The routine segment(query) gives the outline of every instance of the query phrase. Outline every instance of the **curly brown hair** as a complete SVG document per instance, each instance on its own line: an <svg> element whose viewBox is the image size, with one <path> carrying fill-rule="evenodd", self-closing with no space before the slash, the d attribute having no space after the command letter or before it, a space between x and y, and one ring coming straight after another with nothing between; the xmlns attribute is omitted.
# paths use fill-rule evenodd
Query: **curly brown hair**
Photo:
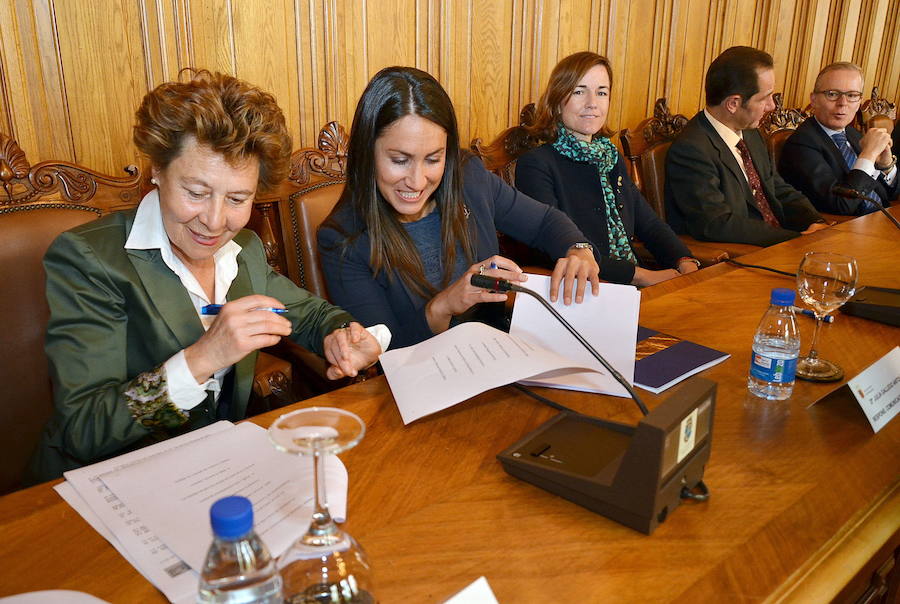
<svg viewBox="0 0 900 604"><path fill-rule="evenodd" d="M224 156L229 163L238 163L250 157L256 157L260 164L258 187L262 192L271 190L287 176L292 145L283 114L274 97L257 87L229 75L201 70L185 69L181 73L190 75L190 80L163 83L145 95L135 115L136 121L133 130L133 140L138 149L159 169L164 169L180 154L186 137L191 135L199 143Z"/></svg>
<svg viewBox="0 0 900 604"><path fill-rule="evenodd" d="M566 103L578 84L587 72L596 65L602 65L606 68L611 88L613 79L610 62L606 57L590 51L582 51L563 58L554 68L550 76L548 84L537 104L534 124L525 127L527 132L541 142L554 142L558 136L557 125L561 120L562 106ZM608 138L616 133L605 124L598 134Z"/></svg>

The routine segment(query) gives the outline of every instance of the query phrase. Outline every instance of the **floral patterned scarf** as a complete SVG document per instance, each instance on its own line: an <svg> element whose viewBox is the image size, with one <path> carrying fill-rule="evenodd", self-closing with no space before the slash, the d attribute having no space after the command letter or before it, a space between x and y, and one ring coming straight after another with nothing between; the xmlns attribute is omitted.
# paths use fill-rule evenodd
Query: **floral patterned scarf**
<svg viewBox="0 0 900 604"><path fill-rule="evenodd" d="M618 161L618 152L613 143L606 137L600 137L590 142L582 141L563 125L559 124L557 138L552 147L562 155L575 161L591 163L597 168L605 205L609 244L609 255L614 258L626 260L634 264L638 263L619 212L615 194L609 181L609 173Z"/></svg>

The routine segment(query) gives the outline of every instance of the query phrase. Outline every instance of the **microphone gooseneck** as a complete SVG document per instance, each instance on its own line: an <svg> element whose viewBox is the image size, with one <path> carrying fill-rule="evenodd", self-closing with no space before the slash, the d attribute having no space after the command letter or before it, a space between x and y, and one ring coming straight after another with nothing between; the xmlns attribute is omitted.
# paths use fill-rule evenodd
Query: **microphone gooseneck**
<svg viewBox="0 0 900 604"><path fill-rule="evenodd" d="M644 416L648 415L649 411L632 387L616 369L611 366L587 340L540 295L532 290L512 283L507 280L477 274L472 276L470 282L473 286L500 292L513 291L527 294L536 299L552 314L605 369L613 376L615 380L623 386L637 405Z"/></svg>
<svg viewBox="0 0 900 604"><path fill-rule="evenodd" d="M900 230L900 223L879 201L872 197L861 192L856 189L836 184L831 187L831 192L838 196L851 199L862 199L871 203L881 212Z"/></svg>

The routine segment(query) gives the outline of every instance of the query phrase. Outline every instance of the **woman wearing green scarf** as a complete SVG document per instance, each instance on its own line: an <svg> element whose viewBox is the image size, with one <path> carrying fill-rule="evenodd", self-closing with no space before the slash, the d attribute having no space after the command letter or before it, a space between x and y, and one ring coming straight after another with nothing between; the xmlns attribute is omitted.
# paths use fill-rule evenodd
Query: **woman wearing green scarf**
<svg viewBox="0 0 900 604"><path fill-rule="evenodd" d="M609 138L614 133L606 127L612 76L608 59L592 52L579 52L563 59L553 70L549 84L538 103L535 124L528 128L531 134L546 143L521 156L516 165L516 186L521 192L566 212L593 244L601 266L601 279L645 287L698 269L699 263L672 230L652 209L629 177L620 154ZM661 270L650 270L640 266L630 242L633 235L646 245L660 266L671 267Z"/></svg>

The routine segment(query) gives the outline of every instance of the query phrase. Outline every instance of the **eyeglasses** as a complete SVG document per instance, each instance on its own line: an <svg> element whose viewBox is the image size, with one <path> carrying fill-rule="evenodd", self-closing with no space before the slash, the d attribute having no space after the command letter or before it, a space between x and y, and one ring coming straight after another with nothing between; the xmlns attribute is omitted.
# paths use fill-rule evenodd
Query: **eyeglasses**
<svg viewBox="0 0 900 604"><path fill-rule="evenodd" d="M856 91L823 90L825 91L815 91L816 93L821 94L829 101L836 102L842 95L846 98L848 102L855 103L860 101L863 95L862 92Z"/></svg>

